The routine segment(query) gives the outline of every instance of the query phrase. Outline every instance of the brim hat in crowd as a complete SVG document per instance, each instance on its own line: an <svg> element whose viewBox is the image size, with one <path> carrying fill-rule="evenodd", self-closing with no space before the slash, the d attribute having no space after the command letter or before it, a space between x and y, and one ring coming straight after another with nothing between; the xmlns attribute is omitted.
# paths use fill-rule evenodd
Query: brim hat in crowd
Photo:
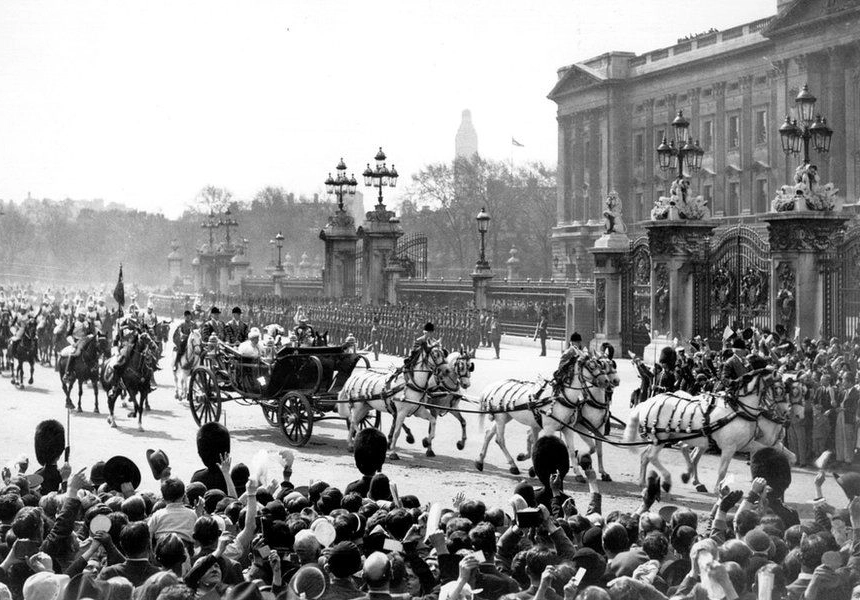
<svg viewBox="0 0 860 600"><path fill-rule="evenodd" d="M226 427L217 422L211 422L203 425L199 428L197 435L197 447L198 455L205 466L212 468L216 467L220 463L222 454L229 453L231 445L229 432Z"/></svg>
<svg viewBox="0 0 860 600"><path fill-rule="evenodd" d="M340 572L347 572L353 575L362 569L362 556L361 552L356 544L350 541L344 541L336 544L332 547L328 555L328 563L331 569Z"/></svg>
<svg viewBox="0 0 860 600"><path fill-rule="evenodd" d="M90 474L90 480L93 485L97 487L105 483L104 471L105 465L105 461L98 461L91 467Z"/></svg>
<svg viewBox="0 0 860 600"><path fill-rule="evenodd" d="M63 425L58 421L51 419L40 422L36 428L34 438L34 446L36 458L38 463L43 466L58 462L66 446L65 430Z"/></svg>
<svg viewBox="0 0 860 600"><path fill-rule="evenodd" d="M355 438L354 453L354 457L355 465L362 474L367 477L373 477L382 467L385 461L387 450L387 440L386 435L374 428L369 428L359 431Z"/></svg>
<svg viewBox="0 0 860 600"><path fill-rule="evenodd" d="M746 345L743 339L738 337L735 337L732 341L731 348L736 349L746 349Z"/></svg>
<svg viewBox="0 0 860 600"><path fill-rule="evenodd" d="M791 483L792 478L790 466L787 458L776 449L770 447L766 447L759 450L752 455L750 459L750 469L752 478L762 477L766 480L778 497L782 497L785 491Z"/></svg>
<svg viewBox="0 0 860 600"><path fill-rule="evenodd" d="M240 307L236 306L232 308L231 314L242 314L242 310Z"/></svg>
<svg viewBox="0 0 860 600"><path fill-rule="evenodd" d="M263 596L257 584L252 581L244 581L232 587L225 597L226 600L262 600Z"/></svg>
<svg viewBox="0 0 860 600"><path fill-rule="evenodd" d="M210 314L220 314L221 310L214 306L210 309Z"/></svg>
<svg viewBox="0 0 860 600"><path fill-rule="evenodd" d="M573 558L574 565L577 569L584 568L586 572L580 584L580 588L583 589L590 585L596 585L600 583L606 571L606 567L607 563L605 557L591 548L586 547L578 549Z"/></svg>
<svg viewBox="0 0 860 600"><path fill-rule="evenodd" d="M766 554L769 558L774 553L774 545L769 535L759 528L754 528L747 532L744 537L744 543L755 553Z"/></svg>
<svg viewBox="0 0 860 600"><path fill-rule="evenodd" d="M299 568L292 577L289 583L288 590L288 598L304 598L307 600L316 600L324 597L327 589L327 577L320 567L314 564L306 564Z"/></svg>
<svg viewBox="0 0 860 600"><path fill-rule="evenodd" d="M854 472L850 472L840 475L834 472L834 477L846 495L849 501L858 496L860 496L860 473Z"/></svg>
<svg viewBox="0 0 860 600"><path fill-rule="evenodd" d="M156 480L161 479L162 475L169 466L169 460L165 452L161 450L156 450L148 449L146 452L147 460L153 476Z"/></svg>
<svg viewBox="0 0 860 600"><path fill-rule="evenodd" d="M23 585L22 593L24 598L28 600L57 600L63 597L65 590L69 583L70 577L64 574L56 574L45 571L36 573L27 578Z"/></svg>
<svg viewBox="0 0 860 600"><path fill-rule="evenodd" d="M573 342L579 342L583 341L581 336L578 332L574 332L570 337L570 341Z"/></svg>
<svg viewBox="0 0 860 600"><path fill-rule="evenodd" d="M754 331L750 328L749 327L745 329L744 329L741 335L742 335L743 340L747 341L752 339L754 335Z"/></svg>
<svg viewBox="0 0 860 600"><path fill-rule="evenodd" d="M135 463L125 456L118 455L113 457L106 462L104 468L104 475L105 481L110 488L116 491L120 491L123 483L130 483L134 489L138 488L141 482L141 472Z"/></svg>
<svg viewBox="0 0 860 600"><path fill-rule="evenodd" d="M570 460L567 448L560 438L552 435L537 438L534 446L532 456L535 475L544 485L548 485L551 475L557 473L562 478L567 474L570 468Z"/></svg>
<svg viewBox="0 0 860 600"><path fill-rule="evenodd" d="M431 332L435 331L435 327L432 322L427 322L424 326L423 330L427 332Z"/></svg>

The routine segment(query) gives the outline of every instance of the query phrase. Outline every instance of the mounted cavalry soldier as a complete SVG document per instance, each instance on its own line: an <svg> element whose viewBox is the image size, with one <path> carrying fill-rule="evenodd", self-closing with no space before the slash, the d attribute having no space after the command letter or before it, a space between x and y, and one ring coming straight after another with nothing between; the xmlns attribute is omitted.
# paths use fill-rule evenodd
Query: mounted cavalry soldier
<svg viewBox="0 0 860 600"><path fill-rule="evenodd" d="M435 328L434 324L432 322L428 322L423 326L422 335L415 339L410 354L404 361L404 368L409 368L413 367L415 362L425 346L432 346L435 342L433 335Z"/></svg>
<svg viewBox="0 0 860 600"><path fill-rule="evenodd" d="M197 326L193 319L191 311L185 310L183 315L184 319L175 329L173 335L173 342L175 350L175 356L173 370L177 369L180 358L184 355L190 334Z"/></svg>
<svg viewBox="0 0 860 600"><path fill-rule="evenodd" d="M71 385L71 378L72 366L75 361L80 355L89 337L96 334L96 330L93 322L87 318L87 312L82 306L76 313L76 318L69 326L67 334L67 339L70 345L75 346L66 365L66 369L63 378L67 385Z"/></svg>
<svg viewBox="0 0 860 600"><path fill-rule="evenodd" d="M249 331L248 324L241 320L242 311L240 307L236 306L231 311L232 318L224 327L224 342L235 347L248 339Z"/></svg>
<svg viewBox="0 0 860 600"><path fill-rule="evenodd" d="M157 324L158 324L158 320L157 316L154 311L154 307L151 302L146 306L146 311L143 315L141 319L144 325L152 331L154 331Z"/></svg>

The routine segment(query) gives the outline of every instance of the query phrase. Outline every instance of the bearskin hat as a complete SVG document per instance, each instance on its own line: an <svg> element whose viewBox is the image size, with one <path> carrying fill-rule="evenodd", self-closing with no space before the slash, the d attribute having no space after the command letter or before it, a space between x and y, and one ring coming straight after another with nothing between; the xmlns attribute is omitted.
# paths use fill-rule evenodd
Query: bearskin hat
<svg viewBox="0 0 860 600"><path fill-rule="evenodd" d="M64 425L57 421L52 419L40 422L37 426L35 431L34 442L36 458L39 464L43 466L57 462L61 456L66 446L65 433Z"/></svg>
<svg viewBox="0 0 860 600"><path fill-rule="evenodd" d="M552 474L557 473L563 478L568 472L570 468L570 460L567 448L561 439L552 435L540 437L535 441L532 456L535 475L546 486Z"/></svg>
<svg viewBox="0 0 860 600"><path fill-rule="evenodd" d="M671 346L666 346L661 349L659 358L658 362L664 365L670 369L674 369L676 365L677 360L677 356L676 352Z"/></svg>
<svg viewBox="0 0 860 600"><path fill-rule="evenodd" d="M387 440L385 434L374 428L369 428L359 431L355 438L354 455L355 464L358 469L364 476L371 477L379 471L380 471L385 461L387 450Z"/></svg>
<svg viewBox="0 0 860 600"><path fill-rule="evenodd" d="M759 450L752 455L750 459L750 469L752 478L763 477L773 490L776 496L782 497L785 491L791 483L792 478L790 465L788 460L784 455L774 448L770 447L766 447Z"/></svg>
<svg viewBox="0 0 860 600"><path fill-rule="evenodd" d="M197 435L197 446L198 454L204 465L208 467L215 467L221 460L221 455L230 452L231 445L229 432L226 427L217 422L211 422L203 425L199 428Z"/></svg>

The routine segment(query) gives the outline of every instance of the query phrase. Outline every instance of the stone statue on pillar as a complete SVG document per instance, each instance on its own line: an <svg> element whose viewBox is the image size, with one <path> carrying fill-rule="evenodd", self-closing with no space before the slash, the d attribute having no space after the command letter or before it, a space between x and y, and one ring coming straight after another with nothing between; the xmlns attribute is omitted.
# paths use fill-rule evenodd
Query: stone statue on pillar
<svg viewBox="0 0 860 600"><path fill-rule="evenodd" d="M622 207L620 198L617 192L613 189L607 196L604 201L604 208L603 212L604 222L604 232L608 235L615 233L626 234L626 227L622 218Z"/></svg>
<svg viewBox="0 0 860 600"><path fill-rule="evenodd" d="M690 181L686 178L674 180L671 185L669 196L659 196L651 212L651 221L669 220L673 221L682 220L705 220L710 218L710 211L702 195L692 196L690 189Z"/></svg>
<svg viewBox="0 0 860 600"><path fill-rule="evenodd" d="M805 163L797 167L794 177L794 185L785 185L781 187L772 203L772 211L778 212L810 210L815 211L837 211L842 209L837 197L838 190L832 182L822 186L816 165Z"/></svg>

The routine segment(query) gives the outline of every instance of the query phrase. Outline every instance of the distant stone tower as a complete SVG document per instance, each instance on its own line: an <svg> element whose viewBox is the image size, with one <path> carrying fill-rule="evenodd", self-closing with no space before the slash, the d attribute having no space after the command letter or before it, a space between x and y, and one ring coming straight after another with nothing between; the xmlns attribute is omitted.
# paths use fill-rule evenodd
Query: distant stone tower
<svg viewBox="0 0 860 600"><path fill-rule="evenodd" d="M455 157L471 158L474 154L478 153L478 140L476 131L472 123L471 116L471 112L468 108L462 111L462 120L457 132L455 139Z"/></svg>

